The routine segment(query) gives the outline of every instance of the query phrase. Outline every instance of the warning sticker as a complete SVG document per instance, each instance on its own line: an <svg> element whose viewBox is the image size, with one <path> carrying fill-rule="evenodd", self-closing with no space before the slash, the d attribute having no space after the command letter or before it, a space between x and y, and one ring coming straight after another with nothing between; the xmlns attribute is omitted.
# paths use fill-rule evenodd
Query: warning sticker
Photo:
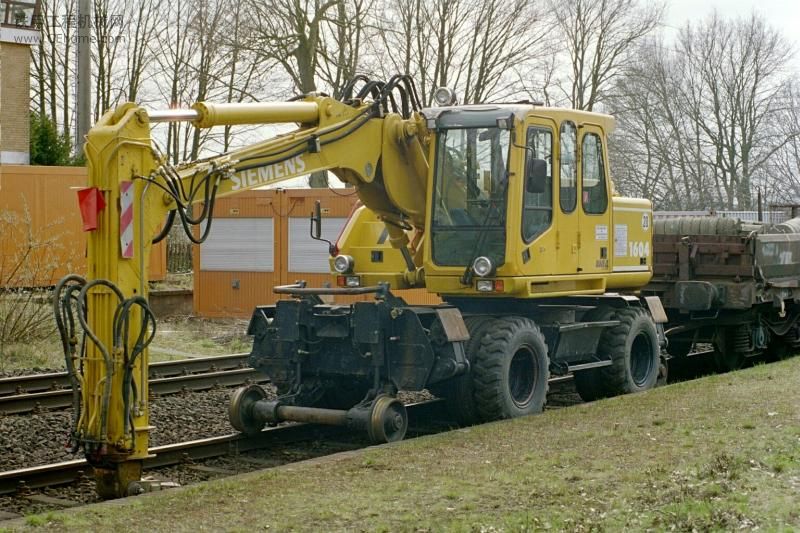
<svg viewBox="0 0 800 533"><path fill-rule="evenodd" d="M615 257L623 257L627 256L627 246L628 248L627 239L628 227L626 224L614 225L614 253Z"/></svg>
<svg viewBox="0 0 800 533"><path fill-rule="evenodd" d="M595 240L600 241L608 241L608 225L595 225Z"/></svg>

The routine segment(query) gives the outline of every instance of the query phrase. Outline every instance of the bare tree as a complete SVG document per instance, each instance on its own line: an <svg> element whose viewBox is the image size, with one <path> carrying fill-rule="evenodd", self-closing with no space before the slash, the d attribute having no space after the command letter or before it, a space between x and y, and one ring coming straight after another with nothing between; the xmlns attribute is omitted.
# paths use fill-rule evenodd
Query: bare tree
<svg viewBox="0 0 800 533"><path fill-rule="evenodd" d="M127 101L135 102L139 99L144 80L148 72L152 72L151 67L154 61L154 41L158 28L166 22L164 15L164 0L141 0L137 2L125 3L125 52L126 56L125 71L123 80L122 93Z"/></svg>
<svg viewBox="0 0 800 533"><path fill-rule="evenodd" d="M426 103L430 101L436 87L447 86L457 91L463 103L475 103L504 98L524 92L531 79L523 79L521 72L531 73L531 63L541 56L541 49L547 34L545 22L532 3L519 0L504 2L497 0L437 0L430 2L419 0L399 0L376 19L375 25L380 28L379 39L374 39L383 49L377 54L386 59L377 66L384 78L398 71L411 74L417 80Z"/></svg>
<svg viewBox="0 0 800 533"><path fill-rule="evenodd" d="M53 0L55 1L42 3L41 11L40 44L31 51L32 63L31 74L34 84L38 111L43 116L48 116L57 123L63 136L69 137L71 121L71 98L73 87L72 45L74 30L77 25L75 0Z"/></svg>
<svg viewBox="0 0 800 533"><path fill-rule="evenodd" d="M615 86L617 95L608 101L620 121L616 157L622 185L645 194L651 192L667 206L750 209L753 203L753 186L771 182L771 163L797 135L796 125L788 130L786 115L792 107L792 95L785 69L789 56L789 47L779 34L755 16L745 20L727 21L714 14L699 24L688 24L681 32L673 49L657 39L636 51L637 60ZM783 131L777 131L777 125L783 125Z"/></svg>
<svg viewBox="0 0 800 533"><path fill-rule="evenodd" d="M576 0L568 2L549 0L549 10L554 18L560 39L556 54L564 57L569 74L559 84L569 106L578 109L592 110L603 99L604 93L623 68L629 55L625 51L657 27L664 15L664 5L659 2L641 4L636 0Z"/></svg>
<svg viewBox="0 0 800 533"><path fill-rule="evenodd" d="M349 0L336 2L335 7L336 16L326 18L326 24L322 25L321 30L322 36L319 47L320 60L318 66L318 74L322 81L332 89L334 95L338 97L345 83L354 78L362 64L361 60L364 47L364 42L368 35L369 27L368 15L374 8L375 0Z"/></svg>
<svg viewBox="0 0 800 533"><path fill-rule="evenodd" d="M260 52L263 58L278 61L291 80L295 89L303 94L317 91L317 69L320 56L323 25L333 10L342 0L273 0L264 1L253 0L247 5L252 18L250 30L251 38L249 44L252 49Z"/></svg>

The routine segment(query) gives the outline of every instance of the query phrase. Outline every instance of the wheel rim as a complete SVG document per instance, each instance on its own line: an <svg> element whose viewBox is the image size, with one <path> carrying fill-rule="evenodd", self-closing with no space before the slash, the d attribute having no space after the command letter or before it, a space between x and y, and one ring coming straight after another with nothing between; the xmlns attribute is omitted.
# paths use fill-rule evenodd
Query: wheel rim
<svg viewBox="0 0 800 533"><path fill-rule="evenodd" d="M509 390L512 401L517 407L522 408L526 406L531 402L535 388L535 384L538 377L538 373L535 361L535 356L531 348L527 346L523 346L514 354L509 367Z"/></svg>
<svg viewBox="0 0 800 533"><path fill-rule="evenodd" d="M652 355L650 339L644 332L640 332L635 338L631 347L631 355L630 360L631 376L635 384L640 387L645 386L652 373L654 364Z"/></svg>
<svg viewBox="0 0 800 533"><path fill-rule="evenodd" d="M373 443L395 442L403 439L407 430L408 424L408 419L405 407L399 400L386 396L379 396L373 405L368 427L368 434Z"/></svg>
<svg viewBox="0 0 800 533"><path fill-rule="evenodd" d="M260 386L256 385L251 385L237 388L231 395L228 412L230 424L238 431L248 434L256 434L262 429L263 425L258 423L252 416L251 412L253 404L261 400L266 398L266 394Z"/></svg>

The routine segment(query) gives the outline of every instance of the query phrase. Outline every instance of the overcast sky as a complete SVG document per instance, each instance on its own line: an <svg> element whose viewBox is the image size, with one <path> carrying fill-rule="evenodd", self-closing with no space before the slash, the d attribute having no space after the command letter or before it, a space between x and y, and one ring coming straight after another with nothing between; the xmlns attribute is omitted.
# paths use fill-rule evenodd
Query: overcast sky
<svg viewBox="0 0 800 533"><path fill-rule="evenodd" d="M793 45L795 52L794 65L800 65L800 0L668 0L668 11L666 19L666 23L669 28L679 28L685 24L687 19L696 20L704 18L715 9L726 17L749 17L754 11L764 17L768 23L780 31L787 40Z"/></svg>

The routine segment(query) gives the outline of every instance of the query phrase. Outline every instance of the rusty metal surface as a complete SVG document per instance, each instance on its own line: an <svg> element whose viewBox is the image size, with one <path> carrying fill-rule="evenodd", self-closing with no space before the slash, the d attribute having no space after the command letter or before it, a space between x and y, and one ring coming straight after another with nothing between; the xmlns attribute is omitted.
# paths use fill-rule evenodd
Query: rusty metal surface
<svg viewBox="0 0 800 533"><path fill-rule="evenodd" d="M441 322L448 341L452 342L469 340L470 336L460 311L456 308L443 308L435 310Z"/></svg>

